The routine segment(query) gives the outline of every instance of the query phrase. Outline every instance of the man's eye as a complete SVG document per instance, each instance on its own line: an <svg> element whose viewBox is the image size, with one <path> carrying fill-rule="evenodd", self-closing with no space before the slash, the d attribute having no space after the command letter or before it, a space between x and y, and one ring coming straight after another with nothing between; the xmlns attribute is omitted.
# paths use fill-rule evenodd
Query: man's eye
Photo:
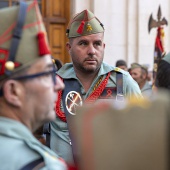
<svg viewBox="0 0 170 170"><path fill-rule="evenodd" d="M46 73L45 75L44 73L44 77L48 77L52 74L49 73Z"/></svg>
<svg viewBox="0 0 170 170"><path fill-rule="evenodd" d="M53 75L51 74L55 74L55 71L54 70L50 70L46 72L45 71L44 76L48 76L46 77Z"/></svg>
<svg viewBox="0 0 170 170"><path fill-rule="evenodd" d="M101 46L101 42L96 42L95 45L97 46Z"/></svg>
<svg viewBox="0 0 170 170"><path fill-rule="evenodd" d="M87 43L85 42L80 42L79 45L87 45Z"/></svg>

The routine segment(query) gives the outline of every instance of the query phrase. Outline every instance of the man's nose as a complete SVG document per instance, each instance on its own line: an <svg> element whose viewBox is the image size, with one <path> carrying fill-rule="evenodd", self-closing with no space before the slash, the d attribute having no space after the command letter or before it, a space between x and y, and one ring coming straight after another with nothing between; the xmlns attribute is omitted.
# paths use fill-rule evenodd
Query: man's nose
<svg viewBox="0 0 170 170"><path fill-rule="evenodd" d="M93 44L89 44L88 49L88 54L90 55L94 55L96 51L96 50Z"/></svg>
<svg viewBox="0 0 170 170"><path fill-rule="evenodd" d="M63 90L65 86L63 82L59 76L57 74L56 76L56 81L57 83L55 85L55 91Z"/></svg>

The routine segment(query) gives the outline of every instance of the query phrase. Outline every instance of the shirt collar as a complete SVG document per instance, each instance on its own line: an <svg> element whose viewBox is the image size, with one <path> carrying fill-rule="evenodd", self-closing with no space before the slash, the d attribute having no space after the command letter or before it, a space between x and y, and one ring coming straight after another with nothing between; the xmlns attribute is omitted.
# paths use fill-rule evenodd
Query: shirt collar
<svg viewBox="0 0 170 170"><path fill-rule="evenodd" d="M66 63L66 64L62 66L62 69L61 67L57 74L61 77L65 79L68 79L73 78L77 79L76 74L75 76L74 68L72 63ZM101 65L101 67L99 71L98 76L104 75L108 73L109 72L113 71L115 67L111 66L106 63L103 62Z"/></svg>

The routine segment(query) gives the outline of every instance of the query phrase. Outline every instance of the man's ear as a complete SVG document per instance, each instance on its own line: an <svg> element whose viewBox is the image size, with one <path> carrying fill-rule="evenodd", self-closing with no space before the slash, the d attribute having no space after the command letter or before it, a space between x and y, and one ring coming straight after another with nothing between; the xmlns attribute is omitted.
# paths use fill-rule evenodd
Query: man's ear
<svg viewBox="0 0 170 170"><path fill-rule="evenodd" d="M71 45L68 41L66 44L66 48L68 51L68 53L71 48Z"/></svg>
<svg viewBox="0 0 170 170"><path fill-rule="evenodd" d="M23 85L15 80L8 80L4 83L3 88L3 95L6 101L12 105L15 106L20 107L22 104L22 102L21 98L22 100L21 94L22 96Z"/></svg>

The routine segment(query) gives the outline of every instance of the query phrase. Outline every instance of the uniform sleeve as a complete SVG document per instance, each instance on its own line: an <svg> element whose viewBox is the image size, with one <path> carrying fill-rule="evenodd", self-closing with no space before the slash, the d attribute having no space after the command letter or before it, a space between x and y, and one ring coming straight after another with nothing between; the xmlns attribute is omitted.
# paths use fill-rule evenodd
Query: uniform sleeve
<svg viewBox="0 0 170 170"><path fill-rule="evenodd" d="M138 84L137 83L130 75L129 73L125 74L123 76L123 88L124 92L128 98L134 97L138 99L143 98L141 91Z"/></svg>

